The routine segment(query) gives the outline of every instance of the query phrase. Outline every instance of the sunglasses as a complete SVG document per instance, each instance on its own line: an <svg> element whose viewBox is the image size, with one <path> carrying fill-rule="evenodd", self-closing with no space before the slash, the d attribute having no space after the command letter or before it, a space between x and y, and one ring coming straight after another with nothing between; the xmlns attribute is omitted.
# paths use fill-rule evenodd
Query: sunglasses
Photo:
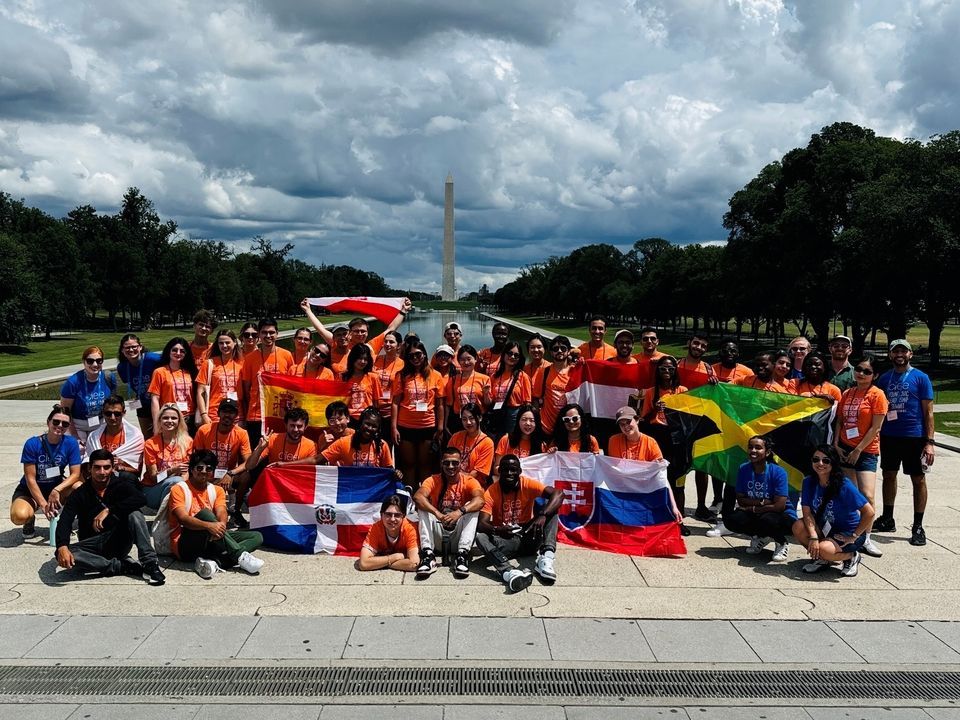
<svg viewBox="0 0 960 720"><path fill-rule="evenodd" d="M120 417L124 415L124 411L110 411L105 410L101 413L105 417Z"/></svg>
<svg viewBox="0 0 960 720"><path fill-rule="evenodd" d="M381 513L385 518L392 519L400 519L404 518L404 514L399 512L383 512Z"/></svg>
<svg viewBox="0 0 960 720"><path fill-rule="evenodd" d="M88 365L101 365L105 362L103 358L85 358L84 362Z"/></svg>
<svg viewBox="0 0 960 720"><path fill-rule="evenodd" d="M63 420L51 419L51 425L55 427L61 427L65 428L70 426L70 420Z"/></svg>
<svg viewBox="0 0 960 720"><path fill-rule="evenodd" d="M311 352L322 359L326 359L329 357L327 353L325 353L318 347L313 347Z"/></svg>
<svg viewBox="0 0 960 720"><path fill-rule="evenodd" d="M656 337L642 337L640 342L655 342L659 339Z"/></svg>
<svg viewBox="0 0 960 720"><path fill-rule="evenodd" d="M566 351L570 349L564 346L556 345L558 346L553 346L551 347L551 351L555 353L557 352Z"/></svg>
<svg viewBox="0 0 960 720"><path fill-rule="evenodd" d="M254 339L258 337L258 333L256 332L244 332L241 337Z"/></svg>
<svg viewBox="0 0 960 720"><path fill-rule="evenodd" d="M121 349L125 352L137 351L140 349L140 345L129 345L124 347Z"/></svg>
<svg viewBox="0 0 960 720"><path fill-rule="evenodd" d="M459 466L461 461L457 461L451 460L449 461L442 461L441 464L442 466L446 466L450 467Z"/></svg>
<svg viewBox="0 0 960 720"><path fill-rule="evenodd" d="M419 352L408 353L408 357L413 360L417 359L421 359L424 357L424 353Z"/></svg>
<svg viewBox="0 0 960 720"><path fill-rule="evenodd" d="M829 465L832 464L832 460L828 457L824 456L815 456L811 459L813 464L825 464Z"/></svg>
<svg viewBox="0 0 960 720"><path fill-rule="evenodd" d="M508 352L504 354L507 357L513 358L515 359L520 357L520 353L516 352Z"/></svg>
<svg viewBox="0 0 960 720"><path fill-rule="evenodd" d="M868 376L873 374L875 372L869 368L859 367L855 367L854 372L866 375Z"/></svg>
<svg viewBox="0 0 960 720"><path fill-rule="evenodd" d="M206 464L198 464L193 467L193 470L199 473L211 473L215 471L215 466Z"/></svg>
<svg viewBox="0 0 960 720"><path fill-rule="evenodd" d="M561 419L566 424L574 424L580 422L581 419L579 415L573 416L566 416Z"/></svg>
<svg viewBox="0 0 960 720"><path fill-rule="evenodd" d="M176 348L171 348L170 353L171 354L186 354L186 350L184 348L178 347L174 347Z"/></svg>

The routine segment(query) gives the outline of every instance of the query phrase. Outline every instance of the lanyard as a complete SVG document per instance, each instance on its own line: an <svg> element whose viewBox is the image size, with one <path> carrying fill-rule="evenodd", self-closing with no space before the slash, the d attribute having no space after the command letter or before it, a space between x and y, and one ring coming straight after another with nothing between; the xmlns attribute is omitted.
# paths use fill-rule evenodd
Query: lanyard
<svg viewBox="0 0 960 720"><path fill-rule="evenodd" d="M127 387L127 398L129 399L134 397L134 390L136 390L136 396L140 396L143 392L144 355L141 353L137 367L138 372L136 385L132 382L133 376L132 370L129 374L131 381Z"/></svg>
<svg viewBox="0 0 960 720"><path fill-rule="evenodd" d="M187 375L182 369L175 371L170 370L171 377L174 387L174 401L177 402L181 401L181 391L184 401L189 401L190 397L189 384L185 382L181 385L177 380L177 375L179 374L181 378Z"/></svg>
<svg viewBox="0 0 960 720"><path fill-rule="evenodd" d="M221 389L225 392L236 391L236 378L235 363L228 367L225 359L221 356L221 361L220 366L222 369L222 376L229 381L225 383L221 382ZM232 370L232 373L227 371Z"/></svg>
<svg viewBox="0 0 960 720"><path fill-rule="evenodd" d="M277 351L275 345L269 354L264 357L263 349L258 349L261 356L261 371L270 372L276 372L277 368L276 361L271 369L267 367L267 361L271 356L275 356Z"/></svg>
<svg viewBox="0 0 960 720"><path fill-rule="evenodd" d="M80 396L83 400L84 407L86 408L86 415L89 417L93 415L99 415L101 408L97 408L96 412L92 412L93 408L89 405L88 400L91 393L91 383L84 373L84 387L86 392L80 394ZM101 371L98 375L97 380L93 382L93 391L97 390L100 386L103 375Z"/></svg>
<svg viewBox="0 0 960 720"><path fill-rule="evenodd" d="M168 443L164 442L161 448L161 456L160 454L161 466L159 469L163 469L169 466L173 460L177 459L175 448L179 449L176 436L172 441ZM161 442L163 442L163 438L161 434Z"/></svg>
<svg viewBox="0 0 960 720"><path fill-rule="evenodd" d="M45 435L40 435L39 437L43 446L47 454L48 460L51 464L51 466L59 463L55 463L55 454L53 448L49 443ZM57 444L58 451L62 446L63 440Z"/></svg>
<svg viewBox="0 0 960 720"><path fill-rule="evenodd" d="M283 444L281 452L281 457L286 456L287 436L285 432L283 439ZM302 436L297 442L295 449L294 460L299 456L299 448L302 441Z"/></svg>

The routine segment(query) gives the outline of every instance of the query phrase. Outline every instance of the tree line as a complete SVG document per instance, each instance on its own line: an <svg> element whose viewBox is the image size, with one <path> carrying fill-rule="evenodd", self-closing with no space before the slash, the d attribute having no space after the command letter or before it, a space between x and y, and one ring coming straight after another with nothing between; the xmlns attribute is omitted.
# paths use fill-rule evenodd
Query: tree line
<svg viewBox="0 0 960 720"><path fill-rule="evenodd" d="M108 327L146 327L188 321L199 307L213 308L224 317L242 319L293 313L304 296L393 295L380 275L345 265L313 265L289 256L294 245L275 246L268 240L257 236L249 252L234 252L223 242L185 239L177 235L177 223L161 220L152 203L135 186L127 191L117 214L100 214L90 205L79 206L59 220L0 191L0 305L0 343L22 344L35 328L50 331L97 326L97 311L106 311Z"/></svg>
<svg viewBox="0 0 960 720"><path fill-rule="evenodd" d="M908 328L919 320L928 326L931 364L940 362L940 337L946 321L957 316L960 291L960 130L934 136L926 142L879 137L871 130L849 123L835 123L812 135L808 144L767 165L731 198L722 223L729 233L725 245L678 245L661 238L639 239L627 253L607 244L592 244L523 268L518 277L495 293L495 303L504 310L575 316L600 313L668 327L691 318L694 327L724 333L733 330L739 338L747 327L756 340L762 332L782 336L784 324L791 321L823 345L830 338L833 320L840 320L859 354L868 338L879 330L894 338L905 337Z"/></svg>

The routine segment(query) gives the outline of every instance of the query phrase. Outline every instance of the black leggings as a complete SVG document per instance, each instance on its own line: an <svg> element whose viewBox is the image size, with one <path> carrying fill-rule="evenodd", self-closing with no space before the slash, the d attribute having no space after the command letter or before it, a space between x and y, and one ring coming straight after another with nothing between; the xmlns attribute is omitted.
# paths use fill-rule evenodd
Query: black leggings
<svg viewBox="0 0 960 720"><path fill-rule="evenodd" d="M768 512L756 514L742 509L738 509L724 516L723 521L726 528L734 532L751 536L766 537L771 537L778 543L785 543L786 535L790 534L794 520L784 512Z"/></svg>

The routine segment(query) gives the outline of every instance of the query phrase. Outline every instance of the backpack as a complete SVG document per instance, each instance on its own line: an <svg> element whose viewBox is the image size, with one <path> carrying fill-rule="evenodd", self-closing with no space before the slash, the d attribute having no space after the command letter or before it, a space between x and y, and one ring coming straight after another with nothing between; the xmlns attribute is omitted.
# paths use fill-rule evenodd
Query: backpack
<svg viewBox="0 0 960 720"><path fill-rule="evenodd" d="M158 555L173 555L171 544L171 530L169 520L169 504L170 492L168 492L162 500L155 517L151 533L155 550ZM182 480L175 484L180 487L184 493L185 497L190 497L192 511L193 499L185 480ZM207 487L208 498L212 507L215 503L216 495L215 487L209 483Z"/></svg>

